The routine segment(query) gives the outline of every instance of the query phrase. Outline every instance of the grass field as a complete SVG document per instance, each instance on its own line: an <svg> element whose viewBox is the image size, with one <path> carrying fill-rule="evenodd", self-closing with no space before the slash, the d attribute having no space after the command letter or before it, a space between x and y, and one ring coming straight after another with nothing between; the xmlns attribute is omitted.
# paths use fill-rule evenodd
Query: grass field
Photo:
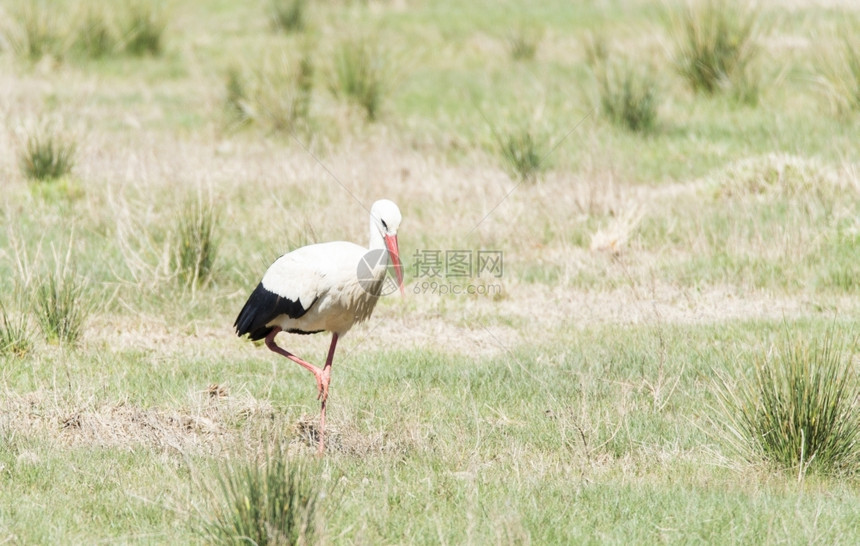
<svg viewBox="0 0 860 546"><path fill-rule="evenodd" d="M191 544L215 541L211 523L224 513L224 480L277 458L301 470L318 502L295 541L309 544L858 543L860 449L852 432L830 432L848 448L832 466L801 437L785 465L769 456L766 440L789 430L776 427L745 437L742 417L761 413L754 384L766 369L801 370L801 383L788 395L810 406L810 378L829 361L821 347L833 340L836 367L847 378L838 398L847 409L833 420L860 425L860 56L860 10L848 0L761 2L756 12L725 8L730 25L749 23L747 41L716 73L690 76L685 37L708 30L683 22L688 4L632 0L567 2L400 0L122 2L9 0L0 4L0 383L0 544ZM319 408L311 375L260 346L236 337L230 325L265 269L276 257L303 244L333 240L367 241L366 206L382 196L398 202L404 218L400 233L407 297L383 297L370 321L356 328L339 344L328 411L329 451L318 461L314 438ZM324 360L328 336L282 336L278 342L312 362ZM752 385L751 406L732 406L732 394ZM480 272L479 254L503 259ZM472 270L460 271L455 257L470 259ZM269 544L292 542L272 534Z"/></svg>

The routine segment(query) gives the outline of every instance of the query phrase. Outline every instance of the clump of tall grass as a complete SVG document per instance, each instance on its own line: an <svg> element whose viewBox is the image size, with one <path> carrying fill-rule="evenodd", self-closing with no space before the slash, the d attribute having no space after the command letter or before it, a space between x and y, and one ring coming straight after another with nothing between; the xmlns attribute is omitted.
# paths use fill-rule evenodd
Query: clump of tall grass
<svg viewBox="0 0 860 546"><path fill-rule="evenodd" d="M86 291L86 280L78 275L67 259L65 263L42 276L35 288L34 297L34 310L38 323L48 342L58 342L64 345L74 345L83 333L83 328L91 308Z"/></svg>
<svg viewBox="0 0 860 546"><path fill-rule="evenodd" d="M535 135L533 130L525 128L519 128L503 134L496 134L498 150L510 174L522 182L535 183L539 175L547 166L546 159L547 155L545 143L543 139Z"/></svg>
<svg viewBox="0 0 860 546"><path fill-rule="evenodd" d="M229 117L242 123L254 122L267 127L274 131L292 131L305 128L309 126L314 83L314 63L309 54L305 53L296 62L282 56L277 59L266 59L259 68L248 73L235 65L228 70L225 81L226 94L225 105Z"/></svg>
<svg viewBox="0 0 860 546"><path fill-rule="evenodd" d="M819 284L825 287L835 289L844 292L860 292L860 265L849 259L842 262L837 262L828 264L827 270L820 273L820 277Z"/></svg>
<svg viewBox="0 0 860 546"><path fill-rule="evenodd" d="M67 36L63 31L60 22L61 16L57 15L56 10L57 6L43 0L35 0L28 2L24 2L18 10L11 12L11 20L6 24L7 28L0 28L7 31L14 51L32 62L36 62L47 56L58 60L63 58L67 49Z"/></svg>
<svg viewBox="0 0 860 546"><path fill-rule="evenodd" d="M853 113L860 112L860 39L856 38L855 34L845 32L842 36L840 45L819 55L817 81L834 114L843 117L847 117Z"/></svg>
<svg viewBox="0 0 860 546"><path fill-rule="evenodd" d="M653 71L636 65L627 59L619 61L612 58L608 47L603 39L589 36L585 42L586 61L597 82L601 111L606 118L615 124L635 132L647 132L653 130L656 124L659 102L659 93Z"/></svg>
<svg viewBox="0 0 860 546"><path fill-rule="evenodd" d="M91 7L84 16L78 27L75 43L76 50L87 57L95 59L103 57L115 52L117 45L117 39L111 27L103 10Z"/></svg>
<svg viewBox="0 0 860 546"><path fill-rule="evenodd" d="M727 438L732 447L749 461L763 461L797 474L800 479L808 472L827 474L856 473L860 468L860 406L860 388L857 376L852 367L850 349L856 350L856 338L851 344L838 341L833 332L828 332L823 338L810 341L787 336L781 347L753 360L751 374L745 374L736 383L724 378L717 386L717 397Z"/></svg>
<svg viewBox="0 0 860 546"><path fill-rule="evenodd" d="M232 66L227 69L225 77L225 87L226 93L225 102L225 106L228 116L242 122L246 121L250 119L250 110L248 92L246 79L241 69L236 66Z"/></svg>
<svg viewBox="0 0 860 546"><path fill-rule="evenodd" d="M541 29L521 27L508 35L507 39L508 51L514 61L527 61L535 58L543 33Z"/></svg>
<svg viewBox="0 0 860 546"><path fill-rule="evenodd" d="M30 135L27 140L19 159L20 165L23 173L29 180L47 181L59 178L70 173L74 165L74 157L76 148L74 144L46 131L42 131Z"/></svg>
<svg viewBox="0 0 860 546"><path fill-rule="evenodd" d="M309 464L304 464L288 458L268 456L261 465L253 463L227 465L219 474L221 498L213 519L203 524L202 533L208 541L218 544L294 545L299 544L314 544L319 530L319 513L324 495L317 469Z"/></svg>
<svg viewBox="0 0 860 546"><path fill-rule="evenodd" d="M163 9L155 2L139 0L128 4L124 22L122 44L125 51L132 55L140 56L147 55L157 56L161 53L163 46L163 37L167 24L167 17Z"/></svg>
<svg viewBox="0 0 860 546"><path fill-rule="evenodd" d="M313 88L314 66L313 62L309 54L305 53L298 61L298 65L294 73L292 99L289 111L291 123L295 124L300 121L307 123L310 115L310 107Z"/></svg>
<svg viewBox="0 0 860 546"><path fill-rule="evenodd" d="M353 39L345 41L339 45L335 54L335 80L333 88L336 95L342 95L360 106L364 111L368 119L372 121L378 118L388 83L388 77L385 56L378 46L365 39Z"/></svg>
<svg viewBox="0 0 860 546"><path fill-rule="evenodd" d="M32 346L30 326L30 322L27 314L20 312L11 311L0 301L0 355L11 355L17 357L23 357L31 350Z"/></svg>
<svg viewBox="0 0 860 546"><path fill-rule="evenodd" d="M305 26L305 21L308 2L305 0L270 0L268 8L269 13L272 24L275 29L287 32L295 32L303 30Z"/></svg>
<svg viewBox="0 0 860 546"><path fill-rule="evenodd" d="M688 0L685 5L674 17L673 33L676 45L675 64L678 71L693 90L710 94L729 89L738 99L748 103L755 102L758 98L760 81L753 71L753 63L760 54L758 42L761 31L761 16L758 8L736 2L725 3L719 0Z"/></svg>
<svg viewBox="0 0 860 546"><path fill-rule="evenodd" d="M180 281L187 286L195 287L206 284L211 278L214 270L218 246L217 232L219 219L217 209L211 204L207 204L198 199L193 199L186 202L179 212L176 222L174 271Z"/></svg>
<svg viewBox="0 0 860 546"><path fill-rule="evenodd" d="M160 3L144 0L131 0L110 8L100 4L85 4L83 9L77 12L62 3L35 0L31 2L24 2L9 22L0 22L0 31L8 35L14 51L33 62L49 56L62 61L71 50L87 58L98 58L111 54L122 52L136 56L160 54L163 48L163 38L167 23L167 15Z"/></svg>

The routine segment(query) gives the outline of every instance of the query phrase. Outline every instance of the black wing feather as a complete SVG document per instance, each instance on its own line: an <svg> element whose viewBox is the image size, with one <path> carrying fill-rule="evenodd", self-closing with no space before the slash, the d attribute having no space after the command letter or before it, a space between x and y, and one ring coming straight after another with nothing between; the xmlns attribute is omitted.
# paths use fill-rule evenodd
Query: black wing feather
<svg viewBox="0 0 860 546"><path fill-rule="evenodd" d="M238 336L249 334L250 339L255 340L263 339L274 329L265 325L283 313L293 319L300 318L312 307L315 301L305 308L300 301L294 301L279 295L266 289L261 281L252 293L239 314L234 324Z"/></svg>

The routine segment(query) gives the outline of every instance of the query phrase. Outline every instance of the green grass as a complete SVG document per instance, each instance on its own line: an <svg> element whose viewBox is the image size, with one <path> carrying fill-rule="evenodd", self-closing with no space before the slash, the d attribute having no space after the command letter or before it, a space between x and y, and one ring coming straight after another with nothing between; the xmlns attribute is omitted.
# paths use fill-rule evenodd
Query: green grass
<svg viewBox="0 0 860 546"><path fill-rule="evenodd" d="M35 290L33 301L36 318L45 338L50 342L60 343L62 345L76 345L83 332L86 319L92 308L86 289L87 282L77 274L75 270L65 267L44 274Z"/></svg>
<svg viewBox="0 0 860 546"><path fill-rule="evenodd" d="M860 109L860 54L857 41L854 34L848 31L843 31L840 44L822 47L817 60L818 83L832 111L840 117L848 118Z"/></svg>
<svg viewBox="0 0 860 546"><path fill-rule="evenodd" d="M377 119L380 114L384 99L389 87L387 62L383 52L378 45L367 39L353 39L342 42L337 48L334 58L335 73L333 90L338 94L342 95L359 106L364 112L368 120L373 121Z"/></svg>
<svg viewBox="0 0 860 546"><path fill-rule="evenodd" d="M181 283L187 286L194 287L205 284L210 281L215 271L219 242L219 221L218 212L212 203L204 203L199 199L193 199L185 202L178 214L176 222L174 270Z"/></svg>
<svg viewBox="0 0 860 546"><path fill-rule="evenodd" d="M529 129L522 129L496 136L499 153L506 167L513 177L521 182L536 183L541 172L547 168L548 164L547 155L548 149L545 143Z"/></svg>
<svg viewBox="0 0 860 546"><path fill-rule="evenodd" d="M507 44L511 58L516 61L528 61L534 59L538 49L542 37L542 33L541 29L532 27L531 28L521 27L515 31L510 33L507 38Z"/></svg>
<svg viewBox="0 0 860 546"><path fill-rule="evenodd" d="M699 190L681 198L662 215L646 216L638 233L640 243L649 249L663 244L661 267L674 281L698 286L725 283L769 289L790 293L807 289L822 293L851 293L853 285L850 276L856 254L855 229L857 187L846 183L851 174L833 170L818 162L793 156L771 155L747 159L713 174Z"/></svg>
<svg viewBox="0 0 860 546"><path fill-rule="evenodd" d="M725 433L732 445L751 461L765 461L801 478L809 472L829 474L856 475L860 467L860 461L856 449L860 419L856 402L860 396L860 386L852 369L850 356L856 349L855 344L841 342L832 331L820 338L809 341L788 331L782 345L755 359L752 366L752 377L744 377L736 383L724 378L719 388L720 405L725 413L718 422L725 423Z"/></svg>
<svg viewBox="0 0 860 546"><path fill-rule="evenodd" d="M28 410L29 433L18 429L0 445L0 459L15 484L0 495L5 506L3 528L24 540L113 538L156 533L165 541L194 541L201 521L237 513L234 499L248 496L251 509L273 507L263 498L284 497L282 488L319 478L317 486L337 494L320 500L319 540L390 542L453 541L466 536L482 543L513 535L544 543L597 540L650 542L667 533L674 542L718 537L742 541L825 540L849 533L856 513L857 492L845 481L812 476L800 487L752 469L728 470L714 465L712 415L705 407L714 372L735 369L724 360L724 351L758 350L759 339L780 334L782 323L745 323L732 326L596 328L565 333L570 346L512 346L512 353L477 359L422 350L367 352L345 358L336 371L330 418L332 434L329 453L320 466L292 474L292 458L244 459L280 434L291 450L312 452L297 426L315 406L313 382L299 367L280 369L273 385L269 351L260 348L249 360L173 353L169 378L154 355L122 353L106 344L97 371L82 352L65 357L72 383L55 400L33 396L10 416ZM52 378L50 355L35 359L32 371L5 372L6 384L19 390L35 373L36 386ZM35 501L53 490L54 526L42 526ZM230 450L236 459L228 466L206 463L208 445ZM70 446L52 444L39 439L55 421L70 423L61 433ZM792 330L818 335L828 323L792 324ZM189 467L164 462L177 447L187 454ZM205 386L222 379L227 398L210 397ZM216 504L204 505L197 482L214 491ZM147 401L117 398L130 391L152 394ZM214 419L223 422L222 439L209 436ZM801 525L827 505L817 525ZM274 407L248 397L264 391ZM53 482L75 467L71 481ZM94 528L92 521L114 524Z"/></svg>
<svg viewBox="0 0 860 546"><path fill-rule="evenodd" d="M659 92L655 78L651 75L655 72L653 67L638 68L629 60L617 60L611 57L605 46L597 41L586 45L588 63L597 82L601 113L612 122L633 132L649 132L655 128L660 100Z"/></svg>
<svg viewBox="0 0 860 546"><path fill-rule="evenodd" d="M845 225L831 233L821 246L820 254L826 265L818 270L818 275L814 284L822 290L832 290L842 293L855 293L860 290L860 270L856 258L860 252L860 234L854 232L850 225ZM810 262L814 261L817 257L811 256Z"/></svg>
<svg viewBox="0 0 860 546"><path fill-rule="evenodd" d="M60 60L65 54L67 47L66 41L67 37L63 34L59 18L49 1L40 0L35 2L20 5L12 14L12 20L18 25L17 33L10 33L13 37L17 36L13 43L18 53L32 62L37 62L47 55Z"/></svg>
<svg viewBox="0 0 860 546"><path fill-rule="evenodd" d="M317 513L319 504L323 500L322 477L314 467L297 459L290 460L287 454L281 451L266 455L262 464L258 466L254 463L237 469L235 465L223 469L220 477L222 498L215 517L204 525L202 531L205 538L215 544L233 544L247 541L261 545L311 544L315 542L319 523Z"/></svg>
<svg viewBox="0 0 860 546"><path fill-rule="evenodd" d="M229 117L241 123L249 118L250 115L249 110L247 84L240 68L235 66L232 66L227 69L224 80L225 82L225 110Z"/></svg>
<svg viewBox="0 0 860 546"><path fill-rule="evenodd" d="M675 62L678 72L685 78L692 89L710 94L729 89L744 102L754 103L758 96L758 81L751 73L753 63L760 52L759 44L762 22L759 8L735 4L729 5L711 0L690 0L675 17L674 28L676 47Z"/></svg>
<svg viewBox="0 0 860 546"><path fill-rule="evenodd" d="M25 176L30 179L38 181L49 181L60 178L70 173L74 165L76 147L73 142L63 140L60 136L46 133L31 134L27 139L26 144L20 155L20 166Z"/></svg>
<svg viewBox="0 0 860 546"><path fill-rule="evenodd" d="M27 314L18 310L9 310L4 304L0 303L0 355L11 355L19 358L24 356L31 350L32 346L29 318Z"/></svg>
<svg viewBox="0 0 860 546"><path fill-rule="evenodd" d="M79 27L75 43L75 47L86 57L96 59L102 58L115 52L117 45L117 39L104 11L100 11L93 7L91 12L87 13Z"/></svg>
<svg viewBox="0 0 860 546"><path fill-rule="evenodd" d="M753 380L756 360L783 338L821 340L834 328L852 339L858 331L860 262L860 145L850 110L835 112L822 86L823 60L844 47L841 31L852 14L803 2L778 16L761 11L768 35L753 32L756 54L711 92L695 92L675 67L675 28L666 24L666 6L646 2L437 2L310 2L303 32L272 31L265 1L251 7L222 0L152 3L159 53L134 55L126 47L131 4L38 3L53 16L38 53L30 56L19 14L37 4L11 0L0 18L0 101L7 131L0 152L0 300L0 341L26 339L27 350L0 350L0 544L204 543L201 527L230 512L220 484L288 486L287 466L265 473L263 454L277 444L288 462L312 460L319 404L311 375L267 349L232 335L233 319L273 259L301 245L332 240L367 242L367 204L380 197L393 198L404 212L399 242L407 276L406 297L382 297L372 317L339 341L328 408L329 450L305 472L321 489L312 542L321 544L858 543L856 474L811 470L802 478L726 442L714 379ZM603 55L586 35L602 36L620 83L658 81L654 127L645 134L603 116L593 66ZM439 290L422 290L412 261L420 250L503 253L504 273L436 278ZM28 132L37 122L75 134L68 169L51 183L37 183L21 168ZM41 301L74 301L88 311L75 342L60 343L37 328ZM280 334L282 346L315 364L325 359L329 338ZM541 28L540 41L517 60L505 32ZM76 265L75 275L42 276L52 253ZM651 104L620 85L606 93L624 108ZM45 157L51 166L67 141L56 131ZM48 297L78 284L79 298ZM262 495L245 513L266 511ZM856 363L856 348L846 348L843 362ZM467 289L497 287L500 293L470 293ZM74 315L53 305L53 317Z"/></svg>
<svg viewBox="0 0 860 546"><path fill-rule="evenodd" d="M288 33L293 32L302 31L306 26L307 0L269 0L268 11L274 28Z"/></svg>
<svg viewBox="0 0 860 546"><path fill-rule="evenodd" d="M279 55L268 57L250 70L234 66L227 69L225 81L225 105L229 120L241 125L253 123L271 132L292 134L300 131L307 132L312 128L311 108L314 95L315 64L313 58L306 52L296 59L285 51Z"/></svg>
<svg viewBox="0 0 860 546"><path fill-rule="evenodd" d="M34 2L12 2L11 20L3 25L9 36L9 42L20 56L34 63L46 57L55 62L66 61L69 53L76 53L80 58L96 60L121 52L136 56L161 54L164 46L164 34L169 18L162 3L131 0L104 5L88 0L70 4L46 0Z"/></svg>
<svg viewBox="0 0 860 546"><path fill-rule="evenodd" d="M127 11L123 16L123 22L122 43L125 51L134 56L151 55L155 56L160 55L164 47L164 35L168 21L168 16L165 12L164 7L157 2L149 2L133 0L127 4Z"/></svg>

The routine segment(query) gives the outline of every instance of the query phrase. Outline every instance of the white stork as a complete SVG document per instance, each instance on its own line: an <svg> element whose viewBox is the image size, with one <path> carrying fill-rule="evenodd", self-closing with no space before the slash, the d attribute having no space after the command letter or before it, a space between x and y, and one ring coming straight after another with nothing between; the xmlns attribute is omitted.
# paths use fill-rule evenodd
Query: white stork
<svg viewBox="0 0 860 546"><path fill-rule="evenodd" d="M325 414L333 356L337 342L353 325L369 318L381 294L389 261L394 268L399 288L403 296L402 270L399 254L397 232L401 222L401 212L393 201L384 199L375 202L370 211L370 237L369 248L343 241L315 244L299 248L282 256L271 265L237 317L234 326L239 336L248 335L252 341L264 339L268 348L302 366L314 374L321 403L319 438L319 454L324 452ZM327 331L333 334L324 368L320 369L277 345L274 338L281 331L297 334L311 334Z"/></svg>

